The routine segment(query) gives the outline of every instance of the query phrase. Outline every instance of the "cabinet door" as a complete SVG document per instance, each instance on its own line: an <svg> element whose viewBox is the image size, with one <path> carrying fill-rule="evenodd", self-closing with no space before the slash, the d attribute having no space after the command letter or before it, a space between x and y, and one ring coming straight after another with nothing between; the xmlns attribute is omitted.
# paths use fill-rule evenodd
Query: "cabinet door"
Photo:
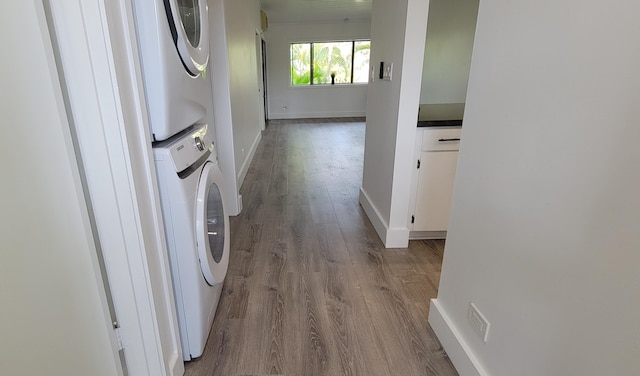
<svg viewBox="0 0 640 376"><path fill-rule="evenodd" d="M458 155L458 151L423 151L421 154L421 165L419 170L416 203L414 215L415 219L413 227L413 231L446 231L448 224L452 198L454 180Z"/></svg>

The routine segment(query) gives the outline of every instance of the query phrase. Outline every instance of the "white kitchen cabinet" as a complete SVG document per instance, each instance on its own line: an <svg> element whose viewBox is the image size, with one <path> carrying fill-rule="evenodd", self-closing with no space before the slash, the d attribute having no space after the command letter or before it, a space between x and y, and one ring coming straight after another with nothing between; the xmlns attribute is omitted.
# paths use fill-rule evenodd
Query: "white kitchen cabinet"
<svg viewBox="0 0 640 376"><path fill-rule="evenodd" d="M412 216L413 232L419 232L444 233L448 226L457 161L461 128L441 128L423 129L422 135L416 181L415 204Z"/></svg>

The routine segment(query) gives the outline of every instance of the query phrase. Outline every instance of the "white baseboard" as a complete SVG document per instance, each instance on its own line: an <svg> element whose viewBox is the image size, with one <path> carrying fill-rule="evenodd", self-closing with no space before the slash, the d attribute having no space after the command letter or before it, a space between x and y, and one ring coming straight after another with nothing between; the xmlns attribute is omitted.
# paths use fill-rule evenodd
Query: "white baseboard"
<svg viewBox="0 0 640 376"><path fill-rule="evenodd" d="M408 228L388 228L387 233L385 244L385 248L407 248L409 240L409 234L410 232Z"/></svg>
<svg viewBox="0 0 640 376"><path fill-rule="evenodd" d="M365 212L369 218L381 240L384 242L386 238L387 228L388 226L386 222L375 206L371 201L369 197L362 187L360 187L359 201Z"/></svg>
<svg viewBox="0 0 640 376"><path fill-rule="evenodd" d="M225 202L226 206L227 214L230 216L235 216L239 215L242 209L242 197L240 194L236 194L235 197L231 197L229 202Z"/></svg>
<svg viewBox="0 0 640 376"><path fill-rule="evenodd" d="M243 206L242 195L240 194L237 195L238 208L238 212L239 213L235 214L236 216L240 214L243 208Z"/></svg>
<svg viewBox="0 0 640 376"><path fill-rule="evenodd" d="M459 374L462 376L489 376L477 359L469 346L462 337L460 333L449 317L446 312L436 299L431 299L428 321Z"/></svg>
<svg viewBox="0 0 640 376"><path fill-rule="evenodd" d="M179 376L183 375L185 370L184 367L184 362L182 358L178 356L178 353L175 353L171 358L168 363L167 365L168 369L168 376Z"/></svg>
<svg viewBox="0 0 640 376"><path fill-rule="evenodd" d="M408 247L409 233L409 228L389 228L388 224L378 210L364 190L360 187L359 201L373 225L376 231L386 248L404 248Z"/></svg>
<svg viewBox="0 0 640 376"><path fill-rule="evenodd" d="M269 112L269 120L290 119L322 118L343 117L366 117L366 111L347 111L339 112L334 111L330 112Z"/></svg>
<svg viewBox="0 0 640 376"><path fill-rule="evenodd" d="M247 153L239 172L237 176L237 185L238 189L241 187L244 180L245 179L252 161L253 161L254 156L262 136L262 132L258 132L256 137L250 148L249 153Z"/></svg>
<svg viewBox="0 0 640 376"><path fill-rule="evenodd" d="M447 232L445 231L411 231L409 237L410 240L437 239L446 239Z"/></svg>

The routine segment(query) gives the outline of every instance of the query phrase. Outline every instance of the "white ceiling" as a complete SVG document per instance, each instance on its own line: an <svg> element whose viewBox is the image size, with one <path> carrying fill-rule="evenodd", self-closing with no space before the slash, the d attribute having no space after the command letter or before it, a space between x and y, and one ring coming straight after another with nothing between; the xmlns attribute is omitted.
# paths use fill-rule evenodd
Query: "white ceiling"
<svg viewBox="0 0 640 376"><path fill-rule="evenodd" d="M345 22L345 18L351 21L370 21L371 17L372 0L261 0L262 8L267 14L268 19L270 23L285 23L326 22Z"/></svg>

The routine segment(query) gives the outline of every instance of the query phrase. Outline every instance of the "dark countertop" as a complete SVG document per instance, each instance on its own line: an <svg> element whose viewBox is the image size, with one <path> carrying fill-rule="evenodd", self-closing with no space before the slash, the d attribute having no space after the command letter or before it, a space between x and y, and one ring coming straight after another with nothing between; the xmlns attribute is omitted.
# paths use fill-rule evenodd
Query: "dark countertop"
<svg viewBox="0 0 640 376"><path fill-rule="evenodd" d="M449 126L462 126L465 103L448 103L446 104L420 104L419 107L418 121L417 126L422 127Z"/></svg>

